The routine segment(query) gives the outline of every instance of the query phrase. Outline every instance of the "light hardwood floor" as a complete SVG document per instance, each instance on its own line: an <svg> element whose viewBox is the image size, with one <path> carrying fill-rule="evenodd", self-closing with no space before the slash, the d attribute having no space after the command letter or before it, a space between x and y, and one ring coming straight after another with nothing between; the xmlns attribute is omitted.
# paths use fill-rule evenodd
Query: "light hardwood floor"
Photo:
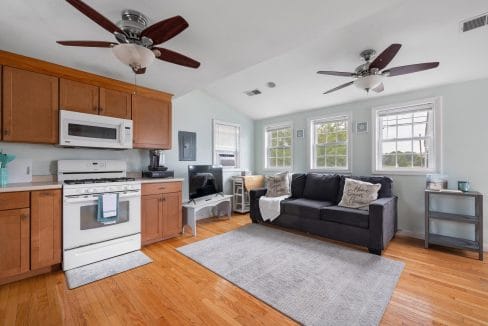
<svg viewBox="0 0 488 326"><path fill-rule="evenodd" d="M63 273L57 272L28 279L0 287L0 325L117 325L170 324L179 325L196 324L219 325L290 325L295 323L277 311L211 272L176 252L174 248L196 241L229 231L249 223L247 215L238 215L229 220L209 220L198 224L198 238L187 234L177 238L146 247L142 250L153 259L155 263L73 290L67 290ZM475 254L469 254L467 259L463 253L438 248L425 250L421 241L397 236L391 243L384 255L393 259L403 261L406 266L382 321L382 325L415 325L438 324L456 325L465 324L471 325L488 324L488 264L478 261Z"/></svg>

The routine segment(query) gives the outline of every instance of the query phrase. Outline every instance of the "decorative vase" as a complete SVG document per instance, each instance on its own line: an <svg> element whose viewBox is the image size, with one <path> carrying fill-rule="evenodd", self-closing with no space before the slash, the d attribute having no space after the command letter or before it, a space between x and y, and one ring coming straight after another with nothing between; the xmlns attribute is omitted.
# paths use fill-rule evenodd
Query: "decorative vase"
<svg viewBox="0 0 488 326"><path fill-rule="evenodd" d="M8 173L7 168L0 168L0 186L3 187L7 185L8 183Z"/></svg>

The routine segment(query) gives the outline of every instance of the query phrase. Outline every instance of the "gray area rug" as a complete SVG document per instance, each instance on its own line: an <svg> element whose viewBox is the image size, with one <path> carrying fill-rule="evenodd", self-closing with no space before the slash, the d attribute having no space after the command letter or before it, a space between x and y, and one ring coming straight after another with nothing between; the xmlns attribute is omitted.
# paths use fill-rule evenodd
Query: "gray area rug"
<svg viewBox="0 0 488 326"><path fill-rule="evenodd" d="M404 266L403 263L357 250L260 225L252 224L230 232L178 248L179 252L192 259L302 324L309 325L378 325L388 304Z"/></svg>
<svg viewBox="0 0 488 326"><path fill-rule="evenodd" d="M84 266L67 271L65 273L69 289L73 289L114 275L145 265L152 262L150 258L140 251L136 251L122 255Z"/></svg>

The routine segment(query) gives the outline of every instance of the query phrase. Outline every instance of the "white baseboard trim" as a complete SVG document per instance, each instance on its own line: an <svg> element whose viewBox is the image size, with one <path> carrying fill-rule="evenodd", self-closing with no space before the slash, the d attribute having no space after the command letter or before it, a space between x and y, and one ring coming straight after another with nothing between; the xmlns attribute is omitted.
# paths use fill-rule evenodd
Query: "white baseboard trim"
<svg viewBox="0 0 488 326"><path fill-rule="evenodd" d="M398 230L397 234L403 236L409 237L417 239L425 240L425 235L422 233L418 233L407 230ZM488 242L484 242L483 245L483 251L488 252Z"/></svg>

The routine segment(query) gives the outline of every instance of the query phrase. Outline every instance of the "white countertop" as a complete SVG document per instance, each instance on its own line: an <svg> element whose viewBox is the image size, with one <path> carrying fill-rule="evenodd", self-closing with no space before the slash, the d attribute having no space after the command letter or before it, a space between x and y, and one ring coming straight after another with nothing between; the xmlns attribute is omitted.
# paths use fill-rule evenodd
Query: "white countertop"
<svg viewBox="0 0 488 326"><path fill-rule="evenodd" d="M61 189L62 187L62 183L54 182L50 181L52 182L42 182L20 183L12 183L2 187L0 187L0 193L3 192L12 192L31 191L40 190L57 189Z"/></svg>
<svg viewBox="0 0 488 326"><path fill-rule="evenodd" d="M142 183L140 184L151 183L157 183L176 182L182 182L185 180L182 178L136 178L135 182L136 181L140 181Z"/></svg>
<svg viewBox="0 0 488 326"><path fill-rule="evenodd" d="M33 191L37 190L62 189L62 183L51 181L47 181L45 182L18 183L12 183L0 188L0 193L5 192L12 192ZM141 182L141 184L150 183L157 183L178 182L182 182L185 180L182 178L136 178L135 182L136 181Z"/></svg>

